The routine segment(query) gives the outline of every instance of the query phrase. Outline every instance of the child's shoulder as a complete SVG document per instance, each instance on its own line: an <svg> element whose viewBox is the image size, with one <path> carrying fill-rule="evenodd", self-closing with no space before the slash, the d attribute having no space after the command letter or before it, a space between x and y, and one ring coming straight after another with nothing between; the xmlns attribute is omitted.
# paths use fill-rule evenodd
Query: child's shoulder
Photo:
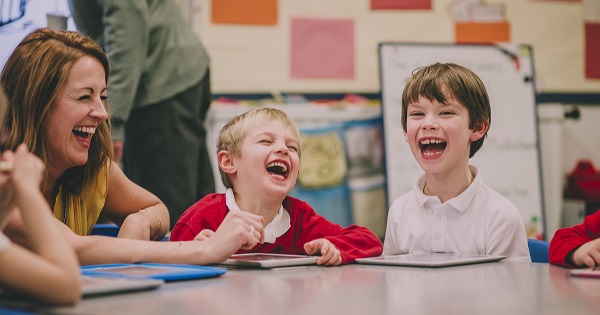
<svg viewBox="0 0 600 315"><path fill-rule="evenodd" d="M183 214L188 216L198 212L207 211L213 211L217 210L226 211L226 205L225 198L226 200L225 194L221 193L213 193L207 195L188 208Z"/></svg>
<svg viewBox="0 0 600 315"><path fill-rule="evenodd" d="M514 207L516 208L512 202L510 200L500 193L492 188L486 185L483 185L482 190L484 194L485 192L485 199L490 203L501 205L509 207Z"/></svg>
<svg viewBox="0 0 600 315"><path fill-rule="evenodd" d="M289 196L286 196L283 202L283 207L289 211L291 211L296 209L307 210L314 210L311 205L307 202L297 198L287 195Z"/></svg>
<svg viewBox="0 0 600 315"><path fill-rule="evenodd" d="M410 190L394 200L392 203L390 210L395 209L401 209L406 207L407 206L411 206L411 207L418 203L417 199L416 201L417 196L415 196L414 190Z"/></svg>
<svg viewBox="0 0 600 315"><path fill-rule="evenodd" d="M486 185L483 185L481 194L479 198L482 202L480 206L499 215L510 217L521 218L520 212L513 202L495 190Z"/></svg>

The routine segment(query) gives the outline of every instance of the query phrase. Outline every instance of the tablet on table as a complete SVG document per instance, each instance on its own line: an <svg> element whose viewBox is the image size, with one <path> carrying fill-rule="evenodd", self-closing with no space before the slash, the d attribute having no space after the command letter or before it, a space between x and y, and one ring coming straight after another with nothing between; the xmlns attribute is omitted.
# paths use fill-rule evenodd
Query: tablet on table
<svg viewBox="0 0 600 315"><path fill-rule="evenodd" d="M600 271L599 267L595 267L597 268L589 269L573 269L569 271L569 275L573 277L579 277L596 278L600 278Z"/></svg>
<svg viewBox="0 0 600 315"><path fill-rule="evenodd" d="M140 278L158 279L166 282L199 279L217 277L225 273L228 269L216 267L191 265L173 264L141 263L133 264L110 264L83 266L81 268L82 274L88 276L110 276L117 277Z"/></svg>
<svg viewBox="0 0 600 315"><path fill-rule="evenodd" d="M409 254L384 256L356 259L357 263L368 264L400 266L429 267L443 267L481 263L499 261L505 258L505 256L497 255L498 256L490 255L464 254L446 253L424 253L422 254Z"/></svg>
<svg viewBox="0 0 600 315"><path fill-rule="evenodd" d="M223 262L219 263L220 265L244 267L265 268L271 268L295 266L312 265L316 264L318 256L295 255L263 253L250 253L246 254L236 254L231 256L230 258Z"/></svg>
<svg viewBox="0 0 600 315"><path fill-rule="evenodd" d="M81 290L83 299L84 298L103 295L132 292L149 290L159 288L164 282L163 280L146 278L111 277L101 276L88 276L84 275L81 277L82 281L82 285Z"/></svg>

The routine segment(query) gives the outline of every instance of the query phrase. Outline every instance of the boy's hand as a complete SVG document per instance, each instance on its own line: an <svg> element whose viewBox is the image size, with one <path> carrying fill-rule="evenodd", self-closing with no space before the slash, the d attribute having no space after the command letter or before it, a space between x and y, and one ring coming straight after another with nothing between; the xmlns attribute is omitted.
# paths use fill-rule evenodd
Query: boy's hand
<svg viewBox="0 0 600 315"><path fill-rule="evenodd" d="M600 265L600 238L588 242L584 244L576 250L573 254L572 259L574 263L578 266L586 266L592 268L596 266Z"/></svg>
<svg viewBox="0 0 600 315"><path fill-rule="evenodd" d="M209 229L204 229L193 239L197 241L202 241L207 239L214 235L215 233L215 232Z"/></svg>
<svg viewBox="0 0 600 315"><path fill-rule="evenodd" d="M210 252L216 255L214 261L223 261L240 249L248 250L252 249L255 245L264 241L263 221L263 217L252 214L248 212L240 211L229 211L222 223L211 237L204 240L210 246L214 247Z"/></svg>
<svg viewBox="0 0 600 315"><path fill-rule="evenodd" d="M340 251L327 239L317 239L310 242L304 244L304 249L308 255L318 254L320 251L321 257L316 261L317 265L323 265L330 266L339 265L342 263L342 259Z"/></svg>

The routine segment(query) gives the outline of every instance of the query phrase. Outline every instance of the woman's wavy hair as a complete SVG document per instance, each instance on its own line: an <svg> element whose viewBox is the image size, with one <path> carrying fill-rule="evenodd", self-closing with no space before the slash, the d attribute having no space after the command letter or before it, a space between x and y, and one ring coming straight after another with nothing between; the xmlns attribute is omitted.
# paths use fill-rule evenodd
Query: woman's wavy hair
<svg viewBox="0 0 600 315"><path fill-rule="evenodd" d="M25 143L31 152L40 157L47 166L51 166L53 162L53 155L50 151L47 135L48 128L52 128L47 123L48 114L54 110L57 96L66 83L72 67L75 62L84 56L91 56L101 62L105 71L105 82L108 82L109 64L107 57L99 45L91 38L76 32L42 28L32 32L23 39L9 57L0 75L0 83L6 92L9 103L3 123L8 135L6 147L13 150L21 143ZM92 139L86 164L67 170L59 179L58 183L67 189L71 194L80 194L88 189L102 167L114 159L109 121L105 121L98 126ZM46 179L50 167L46 167ZM105 109L109 112L108 103Z"/></svg>

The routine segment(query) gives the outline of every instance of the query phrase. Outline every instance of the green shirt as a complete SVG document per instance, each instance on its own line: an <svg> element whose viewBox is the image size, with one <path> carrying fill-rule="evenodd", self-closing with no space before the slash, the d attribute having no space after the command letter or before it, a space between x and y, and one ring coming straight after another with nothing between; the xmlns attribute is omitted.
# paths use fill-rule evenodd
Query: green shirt
<svg viewBox="0 0 600 315"><path fill-rule="evenodd" d="M103 47L109 59L111 70L108 85L109 99L113 124L112 135L114 140L124 140L124 125L132 110L160 102L188 89L198 83L205 75L209 65L209 56L200 41L183 18L179 7L171 0L69 0L69 5L76 25L79 31L97 40Z"/></svg>

